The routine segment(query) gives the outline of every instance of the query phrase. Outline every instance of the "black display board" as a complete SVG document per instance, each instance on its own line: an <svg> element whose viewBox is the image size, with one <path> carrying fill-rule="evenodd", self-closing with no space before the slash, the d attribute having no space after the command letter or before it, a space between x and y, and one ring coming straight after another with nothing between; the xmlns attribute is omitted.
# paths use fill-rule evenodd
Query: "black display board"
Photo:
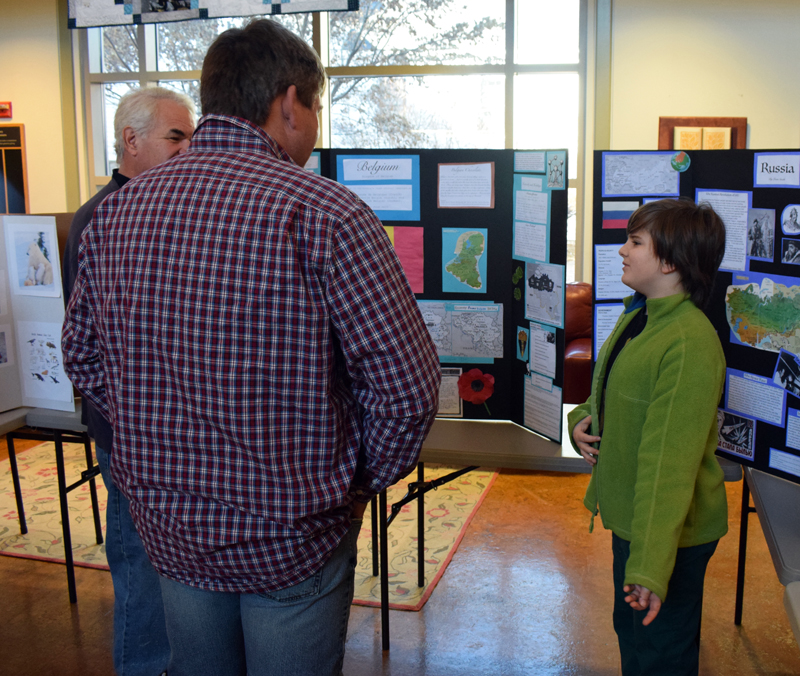
<svg viewBox="0 0 800 676"><path fill-rule="evenodd" d="M25 162L25 145L24 126L20 124L0 124L0 214L23 214L28 213L28 192Z"/></svg>
<svg viewBox="0 0 800 676"><path fill-rule="evenodd" d="M524 426L524 381L529 374L528 363L517 358L517 327L529 327L530 323L525 317L525 262L513 259L515 150L474 150L410 149L394 150L352 149L342 150L320 150L319 167L322 176L337 179L337 158L390 156L418 157L419 175L419 220L395 220L381 218L385 227L422 227L424 237L424 290L416 294L417 300L492 302L503 305L503 356L490 363L463 361L442 362L442 368L460 368L465 372L475 367L495 377L494 393L484 406L463 401L463 419L510 420ZM485 293L453 293L443 289L443 231L448 228L485 229L487 233ZM494 208L439 208L438 203L438 186L439 164L494 163ZM545 173L527 173L523 175L543 178L544 189L550 196L549 264L566 265L567 189L548 189ZM560 388L563 383L564 336L562 328L555 330L556 350L556 372L553 385ZM566 151L559 151L564 157L563 176L567 176Z"/></svg>
<svg viewBox="0 0 800 676"><path fill-rule="evenodd" d="M781 179L757 177L756 161L766 156L779 159L779 165L788 168L787 182L791 182L800 162L800 153L795 150L686 151L690 166L678 174L680 196L696 199L697 191L740 192L749 194L750 208L745 246L748 254L755 253L759 258L746 255L745 270L720 270L706 314L717 330L727 361L726 388L720 406L720 455L800 484L800 452L795 430L800 430L792 410L800 412L800 358L796 357L800 343L800 255L795 262L783 262L790 240L800 240L800 224L783 226L795 204L800 205L800 187L755 187L756 181ZM597 245L622 245L626 239L625 229L608 228L613 203L643 202L645 196L604 196L604 151L596 151L594 159L594 193L593 230L595 253ZM732 385L739 400L774 420L770 422L740 412L724 412L729 401ZM734 230L726 223L729 234L728 246L741 244L741 226ZM777 388L785 390L780 413L773 403L781 393ZM619 299L595 299L595 306L618 303ZM653 155L642 151L615 151L614 154ZM782 357L785 363L783 376L776 373ZM762 300L758 301L753 282L758 282ZM769 237L769 211L772 215L773 237ZM775 283L765 291L763 283L765 278ZM781 347L791 347L795 352L780 353ZM757 217L763 220L756 226L753 222ZM743 310L743 299L750 305ZM594 292L597 296L596 270ZM791 371L796 369L797 381Z"/></svg>

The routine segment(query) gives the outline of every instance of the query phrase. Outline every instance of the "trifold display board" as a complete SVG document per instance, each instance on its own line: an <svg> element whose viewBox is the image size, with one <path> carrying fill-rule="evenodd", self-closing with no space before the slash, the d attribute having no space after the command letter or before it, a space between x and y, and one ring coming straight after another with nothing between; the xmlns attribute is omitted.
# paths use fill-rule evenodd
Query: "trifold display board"
<svg viewBox="0 0 800 676"><path fill-rule="evenodd" d="M595 355L620 314L622 297L632 291L620 283L621 261L617 251L626 238L625 226L628 216L646 200L681 196L710 203L726 224L726 251L707 312L720 337L727 363L725 389L718 413L720 455L800 484L800 260L800 151L731 150L727 151L647 152L595 152L594 244L595 248Z"/></svg>
<svg viewBox="0 0 800 676"><path fill-rule="evenodd" d="M313 155L306 167L347 185L375 210L395 247L438 350L443 371L439 416L472 419L510 420L560 442L562 401L567 200L565 185L568 170L565 150L529 151L497 150L321 150Z"/></svg>
<svg viewBox="0 0 800 676"><path fill-rule="evenodd" d="M74 412L73 387L63 371L60 340L64 308L55 217L39 216L0 216L0 412L24 405Z"/></svg>

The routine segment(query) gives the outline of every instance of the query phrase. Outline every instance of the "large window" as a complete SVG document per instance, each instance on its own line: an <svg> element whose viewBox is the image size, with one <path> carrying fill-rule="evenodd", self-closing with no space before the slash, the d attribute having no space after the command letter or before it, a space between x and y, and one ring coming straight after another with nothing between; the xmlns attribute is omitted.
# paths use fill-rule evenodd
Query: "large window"
<svg viewBox="0 0 800 676"><path fill-rule="evenodd" d="M570 153L568 279L574 279L576 205L580 203L580 133L583 123L582 91L585 87L585 32L586 0L519 0L487 2L483 0L361 0L361 11L273 17L301 36L319 52L330 78L323 115L321 146L343 148L425 147L438 148L568 148ZM223 19L86 30L83 44L85 95L91 147L89 163L93 187L103 186L116 163L113 147L113 117L119 97L132 87L158 84L185 92L199 104L199 80L204 54L215 37L227 28L240 26L250 19Z"/></svg>

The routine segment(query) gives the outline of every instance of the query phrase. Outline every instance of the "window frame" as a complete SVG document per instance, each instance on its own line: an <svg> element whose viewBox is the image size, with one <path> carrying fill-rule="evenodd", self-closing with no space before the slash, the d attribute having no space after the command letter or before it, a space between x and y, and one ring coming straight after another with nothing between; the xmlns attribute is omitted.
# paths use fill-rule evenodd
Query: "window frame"
<svg viewBox="0 0 800 676"><path fill-rule="evenodd" d="M443 75L503 75L505 79L504 147L512 150L514 134L514 80L517 75L535 73L576 73L578 77L578 154L569 161L575 164L575 178L568 179L568 188L576 190L574 279L582 279L585 265L585 226L586 158L590 152L585 145L587 138L587 76L589 20L593 21L595 0L579 0L579 62L572 64L517 64L514 59L516 29L515 0L506 0L505 64L476 65L329 66L329 17L327 13L314 13L312 20L312 45L322 59L329 77L369 77ZM139 24L136 36L139 59L139 71L104 73L90 72L90 51L100 49L101 29L80 29L78 49L80 63L76 65L76 75L82 82L82 103L87 156L85 161L90 196L108 182L109 176L105 174L105 128L110 121L103 120L105 110L103 85L120 82L131 82L141 87L154 86L163 81L199 80L201 70L171 71L158 71L156 48L157 42L156 26L152 24ZM321 115L318 148L329 148L331 137L331 106L327 87Z"/></svg>

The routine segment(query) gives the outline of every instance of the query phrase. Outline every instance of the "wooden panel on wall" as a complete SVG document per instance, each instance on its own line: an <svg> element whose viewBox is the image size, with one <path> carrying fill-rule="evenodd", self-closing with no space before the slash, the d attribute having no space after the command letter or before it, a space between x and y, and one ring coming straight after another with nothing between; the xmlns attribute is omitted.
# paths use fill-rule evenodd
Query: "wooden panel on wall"
<svg viewBox="0 0 800 676"><path fill-rule="evenodd" d="M0 124L0 214L29 214L29 201L25 147L24 124Z"/></svg>
<svg viewBox="0 0 800 676"><path fill-rule="evenodd" d="M747 117L659 117L658 150L670 150L674 148L674 127L731 127L731 140L730 145L731 149L745 149L747 141Z"/></svg>

